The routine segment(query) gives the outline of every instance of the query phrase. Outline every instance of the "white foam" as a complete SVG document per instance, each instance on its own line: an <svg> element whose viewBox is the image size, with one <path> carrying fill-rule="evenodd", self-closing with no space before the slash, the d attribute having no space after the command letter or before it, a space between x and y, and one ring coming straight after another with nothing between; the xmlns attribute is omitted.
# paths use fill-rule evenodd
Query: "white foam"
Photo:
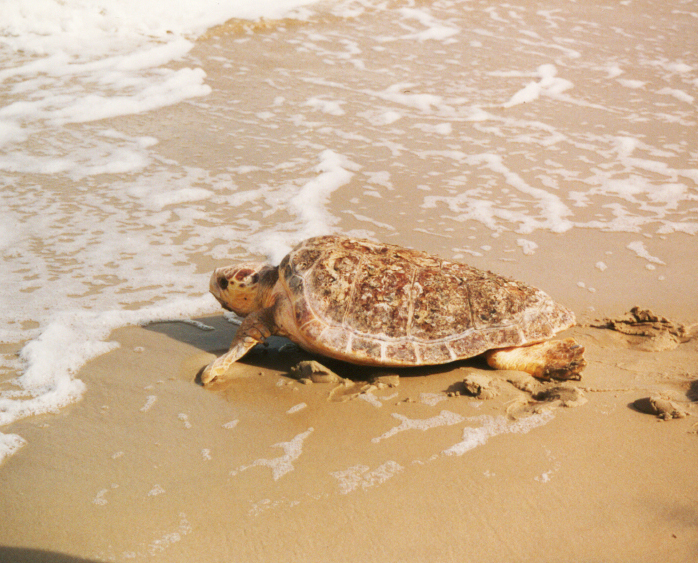
<svg viewBox="0 0 698 563"><path fill-rule="evenodd" d="M644 87L647 82L633 79L618 79L619 84L627 88L634 89L639 89Z"/></svg>
<svg viewBox="0 0 698 563"><path fill-rule="evenodd" d="M434 208L440 203L446 204L449 209L457 214L451 217L460 222L474 220L482 223L494 231L503 231L502 221L512 222L518 225L517 232L523 234L530 233L537 229L544 229L560 233L571 229L574 224L569 219L573 214L571 210L557 194L531 185L518 174L505 165L502 156L490 153L471 155L460 154L456 151L449 151L443 155L473 167L484 167L502 176L504 182L522 194L533 198L535 207L539 213L538 217L515 209L507 209L482 196L482 190L478 188L464 190L456 196L426 196L422 205L425 209Z"/></svg>
<svg viewBox="0 0 698 563"><path fill-rule="evenodd" d="M462 416L447 410L442 410L439 415L425 419L411 419L398 413L392 413L393 417L401 421L399 425L394 427L382 435L372 439L372 443L377 443L383 440L391 437L401 432L409 430L419 430L423 431L442 426L448 426L462 422L465 420Z"/></svg>
<svg viewBox="0 0 698 563"><path fill-rule="evenodd" d="M174 11L167 0L126 0L115 2L104 0L67 0L61 3L50 0L18 0L3 4L3 14L0 20L0 48L24 55L18 64L11 64L0 70L0 80L12 96L0 112L0 144L4 149L0 162L0 170L34 172L48 174L80 168L77 163L87 153L105 154L104 148L89 136L64 131L64 124L93 122L113 117L145 112L209 94L212 90L204 82L207 74L200 68L166 68L166 64L184 59L195 44L191 40L211 27L233 18L253 19L301 16L297 10L317 0L262 0L255 2L205 0L179 3ZM106 159L106 163L89 166L89 174L116 173L135 170L142 166L142 162L116 166L112 159ZM22 148L29 141L54 147L70 147L59 156L38 155Z"/></svg>
<svg viewBox="0 0 698 563"><path fill-rule="evenodd" d="M654 65L662 68L670 72L681 74L689 73L693 71L695 68L681 61L673 61L659 60L657 61L652 61Z"/></svg>
<svg viewBox="0 0 698 563"><path fill-rule="evenodd" d="M209 295L194 299L175 299L166 304L147 307L136 311L107 311L100 313L85 311L65 311L57 313L40 335L23 347L19 357L25 366L24 373L14 381L18 389L0 391L0 425L5 425L28 416L53 412L79 399L85 391L84 383L74 377L78 370L88 361L118 347L116 342L104 341L114 329L131 324L135 325L145 321L176 318L181 316L202 314L211 310L213 304ZM151 395L141 410L146 413L158 397Z"/></svg>
<svg viewBox="0 0 698 563"><path fill-rule="evenodd" d="M165 493L165 489L160 485L159 484L155 484L147 494L148 497L157 496Z"/></svg>
<svg viewBox="0 0 698 563"><path fill-rule="evenodd" d="M366 392L358 395L358 399L362 400L368 403L377 408L381 408L383 406L380 400L376 397L370 392Z"/></svg>
<svg viewBox="0 0 698 563"><path fill-rule="evenodd" d="M646 260L651 263L665 265L665 262L660 259L656 257L651 255L646 248L643 241L633 241L627 245L627 248L633 251L637 256Z"/></svg>
<svg viewBox="0 0 698 563"><path fill-rule="evenodd" d="M304 222L305 226L303 238L317 234L324 234L326 227L330 221L328 214L324 208L331 193L349 182L353 176L353 171L359 170L360 166L354 163L347 158L331 150L327 149L320 154L320 162L315 169L319 175L304 184L297 194L290 201L290 206Z"/></svg>
<svg viewBox="0 0 698 563"><path fill-rule="evenodd" d="M360 488L364 490L380 485L393 477L404 469L401 465L394 461L387 461L371 471L367 465L356 465L342 471L332 472L331 475L337 479L339 483L340 494L347 494Z"/></svg>
<svg viewBox="0 0 698 563"><path fill-rule="evenodd" d="M253 3L241 1L223 2L215 0L200 0L180 3L175 10L167 0L121 0L117 3L106 0L68 0L59 3L48 0L16 0L3 6L3 15L0 26L3 42L14 50L34 53L40 55L58 52L83 53L87 44L93 53L99 54L138 39L142 41L150 37L165 40L172 36L190 35L195 36L213 26L234 18L255 20L261 18L274 19L291 15L295 9L314 3L318 0L259 0Z"/></svg>
<svg viewBox="0 0 698 563"><path fill-rule="evenodd" d="M401 8L397 11L405 18L415 20L428 29L413 32L402 36L402 39L415 39L419 41L437 40L441 41L452 37L460 32L459 28L453 25L440 21L436 18L425 8Z"/></svg>
<svg viewBox="0 0 698 563"><path fill-rule="evenodd" d="M272 471L273 480L277 480L294 469L293 462L300 457L304 440L315 430L311 427L306 431L295 436L291 441L274 444L270 447L280 448L284 451L284 455L270 459L257 459L251 465L243 466L232 473L235 474L257 466L269 467Z"/></svg>
<svg viewBox="0 0 698 563"><path fill-rule="evenodd" d="M504 24L509 23L508 20L505 19L500 16L495 7L488 7L483 9L483 11L489 14L490 17L493 21Z"/></svg>
<svg viewBox="0 0 698 563"><path fill-rule="evenodd" d="M390 171L382 171L372 172L370 171L364 172L364 175L368 177L369 184L377 185L387 189L387 190L391 191L395 189L390 179Z"/></svg>
<svg viewBox="0 0 698 563"><path fill-rule="evenodd" d="M419 394L419 399L421 403L426 404L430 406L434 406L439 403L447 399L446 394L442 393L429 393L423 392Z"/></svg>
<svg viewBox="0 0 698 563"><path fill-rule="evenodd" d="M286 414L293 414L300 411L301 410L305 409L307 407L307 403L302 402L298 404L297 404L290 408L286 411Z"/></svg>
<svg viewBox="0 0 698 563"><path fill-rule="evenodd" d="M339 188L349 183L354 175L361 167L344 156L327 148L319 154L320 163L311 170L316 175L299 187L286 186L282 195L287 203L287 210L295 215L294 231L291 236L283 232L269 232L251 245L253 249L267 255L271 263L278 263L290 250L294 244L309 237L328 234L337 220L325 209L331 194Z"/></svg>
<svg viewBox="0 0 698 563"><path fill-rule="evenodd" d="M162 68L166 63L183 58L193 46L192 42L178 35L168 35L163 42L155 43L152 36L140 35L143 30L129 30L125 24L122 32L133 40L123 42L111 30L94 30L99 38L90 38L90 29L81 29L81 34L64 34L59 31L42 37L49 37L56 42L43 57L0 71L0 77L16 100L0 109L0 122L5 132L0 140L4 146L4 153L0 161L0 170L48 174L70 172L78 176L131 172L142 169L148 162L141 150L124 150L122 138L110 138L103 126L104 136L66 131L64 126L74 123L86 123L156 109L210 93L210 87L204 83L205 73L201 68ZM32 50L32 32L25 30L6 40L23 50ZM63 9L68 17L86 7L74 1ZM44 151L33 151L25 147L30 142L51 148ZM23 90L34 83L32 95L27 97ZM93 40L94 46L86 47Z"/></svg>
<svg viewBox="0 0 698 563"><path fill-rule="evenodd" d="M201 68L194 69L187 68L169 73L167 77L154 84L144 82L140 91L133 95L109 96L98 94L88 94L72 103L56 109L47 114L51 122L57 125L88 122L149 111L169 105L174 105L184 100L195 97L204 96L211 92L211 88L204 84L205 73ZM126 76L122 80L126 82L134 82ZM121 86L126 91L125 84Z"/></svg>
<svg viewBox="0 0 698 563"><path fill-rule="evenodd" d="M171 531L165 533L161 536L153 540L147 545L146 549L149 555L154 556L161 554L173 545L181 541L183 537L189 534L193 531L193 528L187 519L185 513L179 513L179 518L180 520L178 526Z"/></svg>
<svg viewBox="0 0 698 563"><path fill-rule="evenodd" d="M159 398L155 395L149 395L144 406L139 409L142 412L148 412L157 401L158 399Z"/></svg>
<svg viewBox="0 0 698 563"><path fill-rule="evenodd" d="M526 239L520 238L516 240L517 245L522 249L523 254L528 255L533 255L538 247L538 245L534 242Z"/></svg>
<svg viewBox="0 0 698 563"><path fill-rule="evenodd" d="M450 135L453 130L452 123L444 123L433 124L423 123L419 123L414 125L413 127L421 130L427 133L436 133L442 135Z"/></svg>
<svg viewBox="0 0 698 563"><path fill-rule="evenodd" d="M0 466L5 459L13 455L28 442L20 436L15 434L6 434L0 433Z"/></svg>
<svg viewBox="0 0 698 563"><path fill-rule="evenodd" d="M389 110L385 111L372 111L362 112L360 115L366 119L374 126L389 125L397 121L402 118L402 114L400 112L393 110Z"/></svg>
<svg viewBox="0 0 698 563"><path fill-rule="evenodd" d="M503 107L507 108L526 103L533 102L543 95L554 97L573 87L573 83L568 80L557 77L557 70L555 66L551 64L546 64L538 67L537 74L541 79L536 82L529 82L525 87L514 94L509 101L503 104Z"/></svg>
<svg viewBox="0 0 698 563"><path fill-rule="evenodd" d="M688 103L688 104L692 104L695 99L694 96L691 95L682 90L665 87L661 89L657 92L659 94L672 96L678 100Z"/></svg>
<svg viewBox="0 0 698 563"><path fill-rule="evenodd" d="M508 421L505 417L501 416L494 417L487 415L480 416L469 419L469 420L483 423L478 427L466 427L463 431L462 440L442 452L443 455L452 456L460 456L477 447L483 445L492 437L503 434L510 433L518 433L525 434L538 427L546 424L551 421L554 417L550 411L544 413L533 415L523 419L513 422Z"/></svg>
<svg viewBox="0 0 698 563"><path fill-rule="evenodd" d="M186 188L178 190L170 191L165 193L155 194L148 198L147 205L154 210L162 210L165 206L179 205L183 203L187 203L210 199L214 194L211 190L200 188Z"/></svg>
<svg viewBox="0 0 698 563"><path fill-rule="evenodd" d="M343 102L328 100L318 97L310 97L304 104L315 109L334 116L343 116L345 113L341 106Z"/></svg>
<svg viewBox="0 0 698 563"><path fill-rule="evenodd" d="M605 66L607 73L606 78L615 78L623 74L624 72L618 64L610 63Z"/></svg>
<svg viewBox="0 0 698 563"><path fill-rule="evenodd" d="M443 97L439 95L423 93L411 93L411 89L418 85L410 83L396 83L381 91L366 91L369 95L407 107L417 109L425 113L432 113L433 110L442 106L443 102Z"/></svg>
<svg viewBox="0 0 698 563"><path fill-rule="evenodd" d="M185 428L189 429L192 428L192 425L187 414L183 413L179 413L178 415L178 419L182 421Z"/></svg>

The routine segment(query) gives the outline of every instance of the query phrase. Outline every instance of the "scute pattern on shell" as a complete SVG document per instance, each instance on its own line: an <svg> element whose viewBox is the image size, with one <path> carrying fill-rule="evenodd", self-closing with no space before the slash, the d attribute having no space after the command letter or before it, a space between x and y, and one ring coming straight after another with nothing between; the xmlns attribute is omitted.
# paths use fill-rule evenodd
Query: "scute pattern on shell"
<svg viewBox="0 0 698 563"><path fill-rule="evenodd" d="M574 324L574 315L541 291L522 283L460 263L450 262L428 254L395 246L336 236L327 236L307 240L294 249L279 266L280 277L292 303L293 321L306 340L355 363L404 365L437 364L477 355L489 349L513 346L544 340Z"/></svg>

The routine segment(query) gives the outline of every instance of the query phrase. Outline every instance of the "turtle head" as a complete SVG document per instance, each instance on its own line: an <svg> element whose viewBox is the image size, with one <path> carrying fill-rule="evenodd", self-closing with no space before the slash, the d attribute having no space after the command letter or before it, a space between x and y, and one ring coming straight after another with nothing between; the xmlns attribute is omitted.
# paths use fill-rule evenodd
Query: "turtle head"
<svg viewBox="0 0 698 563"><path fill-rule="evenodd" d="M267 307L272 288L275 284L278 278L277 268L265 263L244 263L237 265L217 268L212 274L210 282L210 291L220 303L224 309L231 311L241 316L245 316L254 311Z"/></svg>

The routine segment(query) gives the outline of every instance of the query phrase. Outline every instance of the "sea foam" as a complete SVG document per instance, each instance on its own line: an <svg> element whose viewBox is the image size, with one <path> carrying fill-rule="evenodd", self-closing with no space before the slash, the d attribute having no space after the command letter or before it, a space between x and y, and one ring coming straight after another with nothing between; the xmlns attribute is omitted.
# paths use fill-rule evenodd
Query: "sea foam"
<svg viewBox="0 0 698 563"><path fill-rule="evenodd" d="M419 430L424 431L442 426L450 426L465 421L461 415L443 409L438 415L425 419L411 419L398 413L392 413L392 416L401 421L399 425L395 426L380 436L372 439L372 443L378 443L399 433L410 430Z"/></svg>
<svg viewBox="0 0 698 563"><path fill-rule="evenodd" d="M468 420L482 422L481 426L464 428L461 441L443 451L442 454L448 456L460 456L477 447L483 445L492 437L503 434L512 433L520 433L525 434L538 427L547 424L555 417L550 411L545 413L537 414L512 422L501 416L494 417L487 415L476 417Z"/></svg>
<svg viewBox="0 0 698 563"><path fill-rule="evenodd" d="M164 257L184 265L188 260L179 248L155 249L152 237L140 230L145 225L158 229L177 215L181 225L194 218L195 212L183 208L211 198L215 193L188 180L177 190L162 189L173 184L171 176L154 182L153 175L139 194L138 181L128 179L154 165L152 149L159 141L151 136L134 137L109 125L107 120L151 111L211 94L204 70L187 60L197 35L232 18L250 19L304 16L298 10L316 0L263 0L255 2L205 0L179 3L176 10L165 0L110 2L106 0L20 0L3 4L0 22L0 78L5 94L0 112L0 171L8 174L0 180L0 251L7 266L0 274L0 285L23 292L3 306L0 341L11 344L29 340L16 359L7 354L2 356L2 366L20 374L3 382L0 391L0 426L28 416L56 411L84 395L85 384L74 377L82 364L118 346L105 340L116 327L161 319L184 318L217 310L214 302L185 287L206 287L204 273L191 279L191 266L159 271L151 266ZM25 441L14 434L0 434L0 460L17 451ZM167 303L133 309L133 303L154 302L167 286L185 290L170 295ZM119 291L108 291L109 279L123 279ZM119 179L103 184L99 179L106 175L122 175ZM147 212L133 210L134 195ZM135 218L138 229L122 228ZM74 211L81 219L74 229L67 225L74 224ZM330 163L329 175L338 175ZM179 205L178 215L168 209ZM181 284L184 271L190 280ZM50 282L51 292L42 289Z"/></svg>
<svg viewBox="0 0 698 563"><path fill-rule="evenodd" d="M270 447L282 448L284 455L278 457L269 459L265 458L256 459L251 465L242 466L238 469L232 472L233 475L251 468L261 466L271 468L273 478L275 481L290 472L294 470L293 462L297 460L302 453L302 448L304 441L314 430L312 427L304 432L296 435L291 441L274 444Z"/></svg>

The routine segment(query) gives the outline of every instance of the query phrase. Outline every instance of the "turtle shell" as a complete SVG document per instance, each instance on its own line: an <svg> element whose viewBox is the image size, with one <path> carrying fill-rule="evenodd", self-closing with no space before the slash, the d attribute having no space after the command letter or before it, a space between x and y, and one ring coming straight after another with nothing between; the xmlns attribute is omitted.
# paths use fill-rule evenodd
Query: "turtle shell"
<svg viewBox="0 0 698 563"><path fill-rule="evenodd" d="M439 364L474 356L490 349L516 346L542 341L574 324L574 313L555 302L544 292L519 282L463 264L444 260L430 254L396 246L337 236L325 236L306 240L291 251L279 265L279 278L292 306L286 309L286 318L277 320L298 343L312 351L358 364L401 366Z"/></svg>

